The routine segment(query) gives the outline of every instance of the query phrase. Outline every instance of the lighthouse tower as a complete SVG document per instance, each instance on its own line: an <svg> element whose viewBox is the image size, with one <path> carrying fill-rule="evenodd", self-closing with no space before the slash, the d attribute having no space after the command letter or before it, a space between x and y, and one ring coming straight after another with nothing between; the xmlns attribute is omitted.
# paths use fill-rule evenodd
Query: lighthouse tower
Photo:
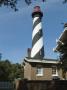
<svg viewBox="0 0 67 90"><path fill-rule="evenodd" d="M25 57L24 60L23 64L24 68L24 78L28 79L29 80L50 80L54 77L57 77L59 75L58 72L58 67L59 61L58 61L54 59L48 59L44 58L44 49L43 38L42 25L41 21L43 16L43 12L42 14L41 10L39 6L35 6L33 12L32 13L33 23L32 38L32 48L30 48L32 49L28 48L28 57Z"/></svg>
<svg viewBox="0 0 67 90"><path fill-rule="evenodd" d="M32 14L33 21L33 25L32 38L32 45L31 54L31 58L36 59L43 59L44 55L44 49L43 38L42 25L41 21L43 14L41 11L39 6L36 6L35 8L34 6L34 10Z"/></svg>

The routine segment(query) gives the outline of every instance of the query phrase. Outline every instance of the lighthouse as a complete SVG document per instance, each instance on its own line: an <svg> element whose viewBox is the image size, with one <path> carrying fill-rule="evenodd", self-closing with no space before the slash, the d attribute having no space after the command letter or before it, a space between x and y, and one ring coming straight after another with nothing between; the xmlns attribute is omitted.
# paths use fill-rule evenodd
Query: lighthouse
<svg viewBox="0 0 67 90"><path fill-rule="evenodd" d="M24 68L24 78L28 79L29 80L50 80L54 77L57 77L59 75L58 72L58 67L59 61L55 59L52 59L44 58L44 48L43 37L42 24L41 20L42 21L43 14L39 6L35 6L32 13L33 24L32 37L32 48L28 48L28 56L24 58L23 66Z"/></svg>
<svg viewBox="0 0 67 90"><path fill-rule="evenodd" d="M43 38L42 25L41 20L43 16L43 13L41 11L39 6L38 6L34 7L34 9L32 15L33 21L33 25L32 38L32 45L31 54L31 58L36 59L43 59L44 55L44 49Z"/></svg>

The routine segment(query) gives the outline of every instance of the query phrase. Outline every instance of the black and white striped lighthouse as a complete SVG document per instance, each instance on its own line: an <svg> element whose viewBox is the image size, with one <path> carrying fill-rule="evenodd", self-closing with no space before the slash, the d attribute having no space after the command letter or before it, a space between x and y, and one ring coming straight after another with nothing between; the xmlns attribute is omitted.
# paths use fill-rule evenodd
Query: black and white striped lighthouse
<svg viewBox="0 0 67 90"><path fill-rule="evenodd" d="M35 6L37 7L34 7L34 10L32 14L33 21L33 25L32 38L32 45L31 54L31 58L38 59L43 59L44 55L44 49L43 38L42 25L41 21L43 14L41 11L39 6Z"/></svg>

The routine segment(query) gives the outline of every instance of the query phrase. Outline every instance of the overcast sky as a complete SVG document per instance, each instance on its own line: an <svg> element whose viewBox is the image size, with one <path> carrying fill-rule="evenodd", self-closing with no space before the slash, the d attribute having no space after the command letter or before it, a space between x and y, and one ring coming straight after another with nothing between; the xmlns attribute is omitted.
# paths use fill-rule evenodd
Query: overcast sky
<svg viewBox="0 0 67 90"><path fill-rule="evenodd" d="M16 62L20 63L22 62L24 57L27 56L27 48L31 48L32 42L32 18L31 16L33 9L34 6L38 5L40 6L43 13L42 24L43 28L44 42L44 46L45 56L43 57L48 58L52 58L53 60L53 58L57 59L58 55L58 54L53 52L53 49L56 45L56 39L58 39L63 30L63 27L64 25L60 23L64 23L67 22L67 4L62 4L62 1L64 0L61 0L61 3L60 0L47 0L47 2L45 3L40 2L40 4L38 1L35 5L35 2L29 6L26 5L25 2L19 2L18 9L19 7L19 11L15 12L9 8L5 7L0 8L0 53L2 53L2 58L3 60L8 59L13 63L18 63Z"/></svg>

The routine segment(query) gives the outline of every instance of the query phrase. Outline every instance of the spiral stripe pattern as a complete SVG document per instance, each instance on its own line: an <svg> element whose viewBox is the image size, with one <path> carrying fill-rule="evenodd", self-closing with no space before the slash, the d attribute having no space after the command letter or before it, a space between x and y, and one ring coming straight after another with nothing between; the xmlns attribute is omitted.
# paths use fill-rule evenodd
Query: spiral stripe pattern
<svg viewBox="0 0 67 90"><path fill-rule="evenodd" d="M36 14L33 19L33 25L32 38L32 47L31 54L31 58L40 59L42 59L44 56L44 49L43 38L42 27L41 23L41 19L40 15L36 16Z"/></svg>

